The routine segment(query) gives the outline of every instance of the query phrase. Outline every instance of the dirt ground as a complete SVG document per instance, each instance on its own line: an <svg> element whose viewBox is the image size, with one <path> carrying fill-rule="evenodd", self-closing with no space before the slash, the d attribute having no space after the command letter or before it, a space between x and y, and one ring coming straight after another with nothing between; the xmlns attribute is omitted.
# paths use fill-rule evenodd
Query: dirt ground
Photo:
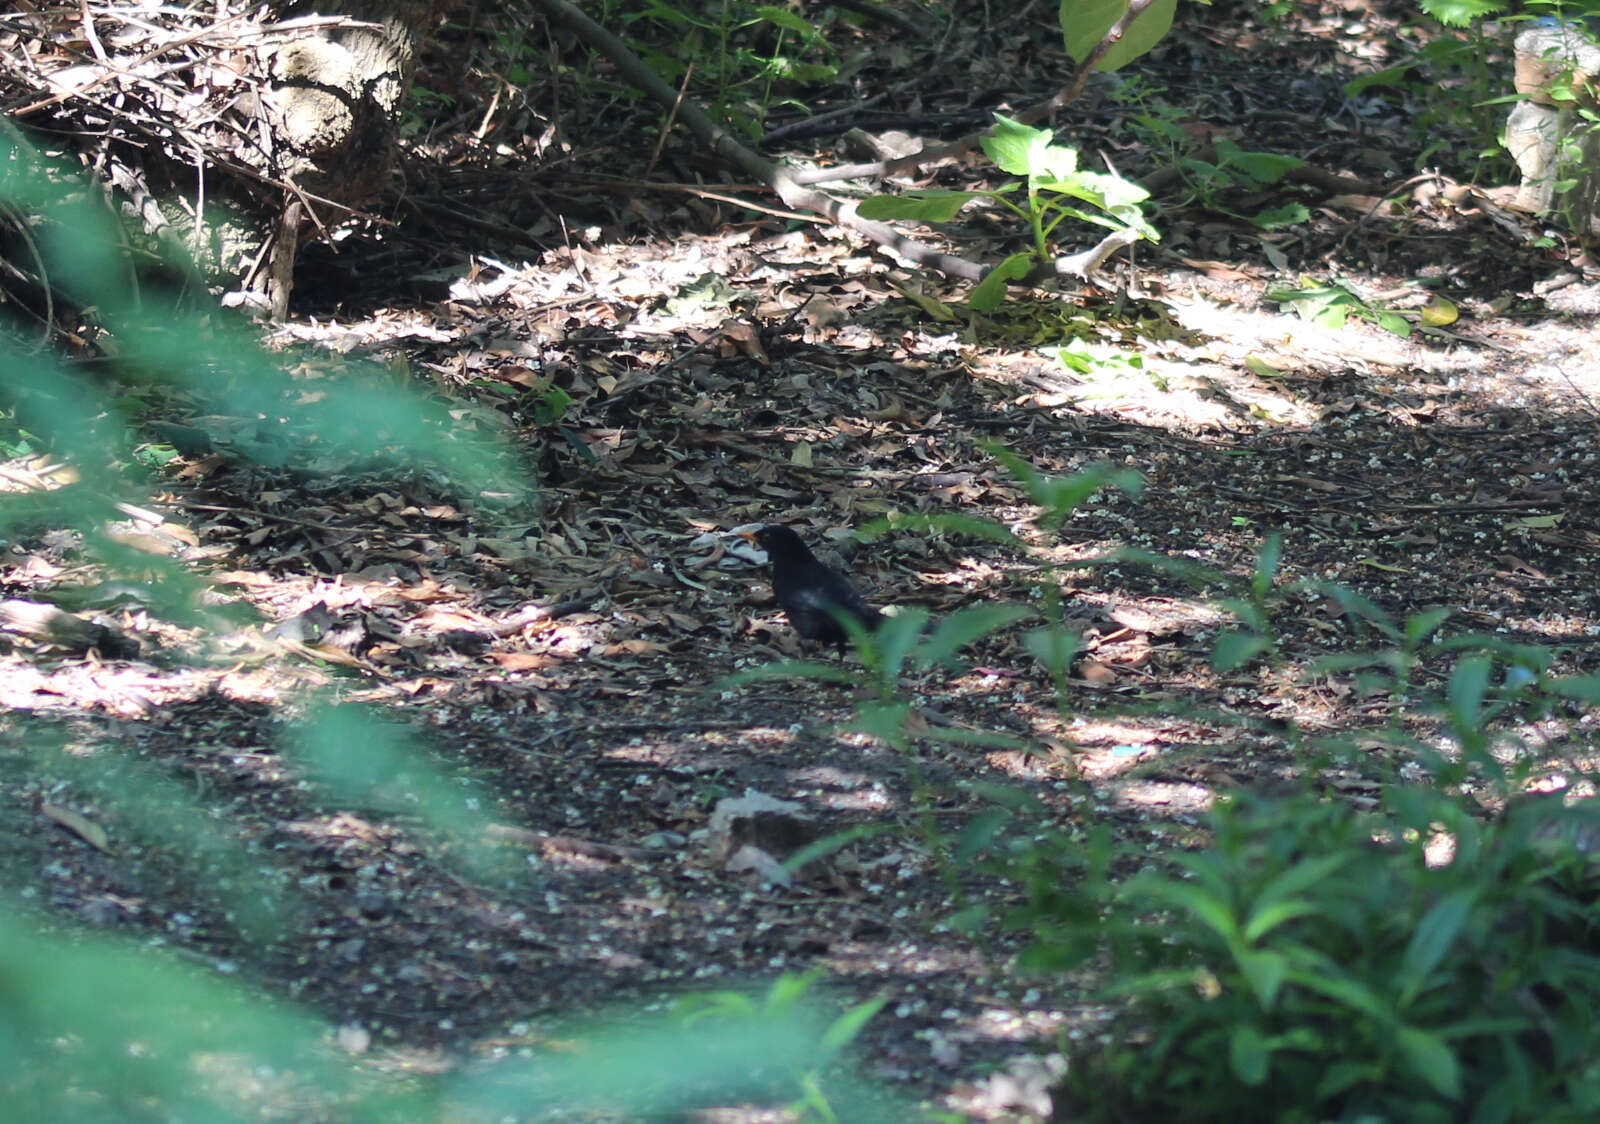
<svg viewBox="0 0 1600 1124"><path fill-rule="evenodd" d="M273 337L313 384L367 355L458 401L461 434L506 438L525 454L539 500L511 514L466 502L428 472L267 469L214 450L174 458L148 506L220 597L282 622L321 602L342 630L330 643L285 647L180 626L134 606L104 616L141 645L136 658L88 658L18 640L0 665L12 745L0 758L0 869L68 926L155 938L369 1037L373 1062L433 1073L537 1042L568 1017L822 967L830 1000L891 996L851 1053L872 1081L976 1119L1031 1118L1028 1058L1094 1021L1087 980L1020 978L1009 966L1018 938L997 932L986 953L941 925L954 906L916 824L913 787L928 785L935 821L952 832L990 806L989 781L1030 792L1057 826L1113 825L1119 840L1154 851L1192 840L1217 794L1299 784L1304 741L1382 725L1393 702L1305 666L1363 641L1331 603L1301 598L1283 616L1277 658L1219 674L1210 657L1224 614L1214 596L1157 567L1073 565L1129 546L1247 576L1268 534L1283 534L1282 581L1317 577L1355 589L1395 616L1452 606L1451 627L1562 646L1561 668L1594 671L1599 285L1496 197L1402 189L1426 144L1407 96L1344 98L1341 82L1396 60L1416 40L1399 5L1308 5L1284 24L1257 23L1252 5L1182 6L1174 35L1130 73L1164 87L1190 135L1298 156L1322 172L1383 184L1393 197L1293 183L1187 202L1181 184L1158 193L1161 241L1117 262L1100 284L1017 298L989 317L967 318L961 287L905 268L835 229L745 209L690 188L641 185L658 124L652 112L595 98L565 149L537 164L441 124L417 142L399 230L309 258L297 316ZM1085 649L1064 708L1016 624L902 683L925 724L906 754L851 728L862 688L793 678L725 686L728 675L802 653L731 527L786 522L845 567L873 602L948 613L984 603L1038 605L1041 584L1056 581ZM932 65L879 28L857 32L860 89L889 91L861 127L953 136L991 111L1048 97L1064 70L1050 5L979 30ZM315 698L366 706L410 731L447 782L471 787L517 877L475 878L404 806L402 776L363 805L309 782L283 740ZM56 735L175 777L208 819L296 894L271 939L247 940L227 921L216 868L134 830L118 790L36 766L23 747ZM780 887L720 866L702 838L717 801L752 791L803 805L828 830L888 825ZM1302 278L1341 279L1375 305L1415 312L1436 292L1461 310L1457 322L1402 338L1364 319L1320 327L1264 293ZM1116 82L1098 82L1056 122L1061 135L1136 177L1164 167ZM991 442L1055 476L1104 462L1142 475L1141 494L1102 493L1050 532ZM28 597L76 566L76 541L47 533L16 544L0 571L8 597ZM850 533L879 519L932 514L977 516L1014 529L1020 547L904 524L862 546ZM714 183L722 170L674 133L648 177L659 184ZM1042 349L1089 337L1142 360L1074 372ZM944 232L969 257L1007 253L1006 231L973 219ZM1307 220L1272 232L1236 217L1290 199L1306 205ZM1009 734L1030 752L948 745L945 730ZM975 869L965 873L971 899L1005 904L1015 889ZM66 808L109 833L104 849L45 809ZM930 173L934 182L971 184L985 172L971 159ZM829 135L792 141L787 153L833 160ZM1368 781L1355 769L1321 781L1358 800ZM553 385L571 398L559 420L538 412ZM815 113L849 104L842 87L807 99ZM422 82L467 81L436 57ZM518 113L551 112L530 87Z"/></svg>

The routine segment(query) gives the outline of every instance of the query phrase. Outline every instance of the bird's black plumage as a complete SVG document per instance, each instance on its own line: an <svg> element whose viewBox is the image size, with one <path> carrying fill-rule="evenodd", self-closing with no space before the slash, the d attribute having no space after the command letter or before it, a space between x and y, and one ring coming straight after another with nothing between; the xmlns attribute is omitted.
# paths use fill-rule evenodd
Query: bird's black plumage
<svg viewBox="0 0 1600 1124"><path fill-rule="evenodd" d="M870 606L845 578L819 561L793 529L780 525L766 525L755 531L741 533L765 551L771 567L771 583L778 602L793 627L803 638L835 646L842 651L850 637L839 616L852 618L868 631L874 630L883 619L882 614Z"/></svg>

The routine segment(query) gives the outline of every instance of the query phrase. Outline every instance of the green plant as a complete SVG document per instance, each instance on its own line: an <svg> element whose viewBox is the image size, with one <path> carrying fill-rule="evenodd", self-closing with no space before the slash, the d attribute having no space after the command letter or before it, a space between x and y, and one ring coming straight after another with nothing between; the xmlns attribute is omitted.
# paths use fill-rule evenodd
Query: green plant
<svg viewBox="0 0 1600 1124"><path fill-rule="evenodd" d="M1412 332L1412 325L1405 315L1368 302L1347 285L1337 282L1321 285L1303 278L1300 288L1272 287L1264 294L1264 298L1285 305L1306 321L1328 328L1343 328L1351 315L1368 320L1396 335L1406 337Z"/></svg>
<svg viewBox="0 0 1600 1124"><path fill-rule="evenodd" d="M1582 1120L1600 1109L1600 1061L1592 1047L1600 1028L1600 960L1589 950L1600 931L1585 857L1561 841L1561 832L1595 820L1551 801L1532 802L1493 824L1480 823L1468 802L1420 787L1400 787L1372 817L1308 795L1281 802L1242 799L1220 804L1212 819L1213 844L1115 887L1099 881L1078 892L1098 902L1106 917L1100 934L1087 934L1084 907L1067 917L1048 900L1038 899L1012 920L1032 927L1039 914L1080 941L1070 948L1051 938L1057 954L1103 946L1111 956L1115 992L1127 1003L1118 1031L1072 1065L1065 1086L1083 1120L1113 1120L1173 1113L1190 1120L1270 1119L1288 1121L1375 1119L1430 1121ZM1430 864L1423 850L1443 830L1455 843L1453 861Z"/></svg>
<svg viewBox="0 0 1600 1124"><path fill-rule="evenodd" d="M924 775L913 746L917 740L1027 752L1030 743L1008 734L917 723L913 704L900 684L906 671L926 671L954 660L964 647L994 632L1039 614L1033 608L1016 604L975 606L947 616L930 629L927 611L911 607L887 618L869 634L854 619L840 615L866 672L867 696L856 701L855 729L868 733L903 756L911 786L912 804L922 841L933 856L955 906L951 926L981 942L989 907L967 903L962 870L966 861L990 842L988 819L970 826L955 839L945 832L934 815L937 794ZM1057 529L1079 506L1103 488L1117 488L1136 496L1142 483L1136 473L1099 464L1066 477L1047 476L999 444L985 446L1024 489L1038 509L1036 521L1041 528ZM1062 623L1059 587L1047 580L1037 584L1046 625L1023 635L1024 646L1051 675L1063 710L1068 703L1070 666L1079 648L1078 638ZM863 529L869 539L893 529L921 529L1023 545L1011 529L989 520L953 514L897 514ZM810 661L783 661L732 675L718 684L718 690L766 680L799 678L858 686L863 676L840 664ZM822 856L860 837L860 832L840 832L789 860L792 866Z"/></svg>
<svg viewBox="0 0 1600 1124"><path fill-rule="evenodd" d="M1026 179L993 189L961 191L932 189L871 197L860 204L859 212L864 218L951 222L968 203L984 198L1011 212L1027 226L1033 250L1012 255L992 268L971 294L970 303L979 311L992 310L1004 300L1007 282L1024 277L1051 261L1051 237L1060 223L1069 218L1158 242L1160 236L1144 217L1141 205L1149 195L1142 187L1115 174L1097 173L1078 169L1078 150L1052 143L1052 134L996 114L996 126L982 141L983 149L1001 170ZM1021 188L1022 199L1011 199Z"/></svg>
<svg viewBox="0 0 1600 1124"><path fill-rule="evenodd" d="M136 737L86 707L71 723L18 706L0 718L5 750L0 830L39 813L19 792L49 790L51 801L104 811L75 821L86 846L136 851L172 866L207 951L204 970L162 954L160 923L146 943L109 942L55 929L50 915L32 912L33 879L15 895L0 887L0 1094L16 1119L83 1122L298 1119L398 1122L502 1118L596 1105L644 1120L652 1112L682 1112L747 1091L802 1098L813 1119L861 1119L862 1087L833 1064L880 1003L871 1000L830 1021L791 979L776 983L768 1002L738 1018L648 1021L633 1012L563 1029L581 1037L584 1052L547 1050L494 1067L414 1080L379 1080L330 1046L327 1022L224 977L236 966L213 951L212 934L235 947L283 939L286 917L306 907L303 889L253 831L230 833L200 774L145 759ZM73 177L19 145L0 148L0 209L27 217L52 277L97 318L88 333L117 358L114 372L97 376L0 339L0 437L17 453L44 450L73 468L77 478L52 491L0 493L0 530L12 538L67 528L83 533L62 583L37 595L69 602L91 590L67 584L90 575L143 584L149 610L177 623L231 632L238 622L208 606L203 578L119 545L105 530L124 504L148 500L163 458L136 435L147 409L174 400L209 418L248 416L250 437L229 450L263 473L355 461L345 474L407 474L407 486L476 501L482 529L495 525L488 499L528 493L502 447L471 439L459 413L373 368L292 374L281 357L263 352L247 325L130 300L113 222ZM436 848L432 858L484 884L510 888L529 876L526 856L491 842L492 794L432 753L409 727L380 721L369 706L335 705L337 683L317 697L284 698L275 737L251 750L288 776L297 800L312 792L330 807L389 810ZM545 424L560 425L565 393L545 385L533 407ZM788 1064L775 1083L762 1077L775 1058ZM157 658L176 663L189 653L175 643ZM891 1119L912 1119L911 1109L895 1105Z"/></svg>
<svg viewBox="0 0 1600 1124"><path fill-rule="evenodd" d="M1364 812L1319 791L1316 762L1341 758L1368 771L1378 765L1331 740L1316 742L1290 731L1291 744L1307 750L1305 787L1289 798L1221 798L1195 849L1152 864L1146 852L1095 828L1086 840L1051 824L1025 797L1005 793L961 834L957 852L1014 882L1023 898L1001 920L1030 939L1018 965L1048 978L1095 964L1099 997L1119 1012L1097 1041L1075 1048L1057 1109L1073 1119L1279 1120L1580 1121L1600 1110L1600 891L1592 878L1600 842L1600 814L1586 801L1523 797L1530 778L1558 767L1575 792L1595 782L1591 744L1512 752L1516 727L1565 720L1600 701L1600 676L1557 676L1550 650L1485 634L1446 635L1447 609L1425 609L1398 621L1354 590L1317 580L1281 582L1282 546L1269 536L1246 578L1142 552L1118 551L1106 564L1144 563L1204 588L1218 588L1240 627L1222 632L1213 661L1220 671L1277 654L1274 621L1297 602L1331 600L1375 647L1331 654L1305 669L1311 678L1357 674L1360 694L1386 693L1395 700L1390 727L1366 734L1390 746L1406 768L1392 772L1377 806ZM1431 717L1446 743L1414 733L1414 721ZM950 924L976 928L988 917L968 909Z"/></svg>
<svg viewBox="0 0 1600 1124"><path fill-rule="evenodd" d="M1196 142L1184 126L1190 114L1164 100L1165 89L1149 81L1124 78L1116 94L1118 100L1136 107L1130 118L1133 132L1147 145L1161 153L1160 165L1178 170L1190 194L1170 205L1180 207L1197 204L1207 209L1239 218L1269 230L1310 220L1309 210L1297 201L1244 215L1227 204L1225 193L1232 191L1256 192L1279 181L1305 163L1297 158L1269 152L1246 150L1224 136L1211 145L1213 159L1206 160L1195 154Z"/></svg>
<svg viewBox="0 0 1600 1124"><path fill-rule="evenodd" d="M707 1020L755 1023L769 1019L785 1023L810 1016L802 1004L822 975L818 969L801 975L785 974L772 983L760 1001L743 992L728 990L687 997L675 1004L675 1014L689 1029ZM804 1060L784 1059L802 1096L787 1108L803 1124L813 1121L835 1124L840 1120L822 1087L821 1068L843 1052L887 1002L888 995L879 995L850 1007L816 1036L817 1050Z"/></svg>

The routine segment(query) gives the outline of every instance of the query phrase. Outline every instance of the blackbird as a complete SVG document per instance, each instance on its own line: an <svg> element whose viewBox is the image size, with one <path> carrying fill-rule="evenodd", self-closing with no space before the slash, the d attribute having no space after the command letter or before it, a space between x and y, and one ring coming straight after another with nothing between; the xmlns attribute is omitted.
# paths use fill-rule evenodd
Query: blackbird
<svg viewBox="0 0 1600 1124"><path fill-rule="evenodd" d="M819 561L796 533L786 526L769 524L757 530L740 532L741 536L763 548L771 565L771 583L778 602L793 627L805 639L834 645L841 653L850 636L840 617L851 618L870 632L884 619L882 614L870 606L845 578Z"/></svg>

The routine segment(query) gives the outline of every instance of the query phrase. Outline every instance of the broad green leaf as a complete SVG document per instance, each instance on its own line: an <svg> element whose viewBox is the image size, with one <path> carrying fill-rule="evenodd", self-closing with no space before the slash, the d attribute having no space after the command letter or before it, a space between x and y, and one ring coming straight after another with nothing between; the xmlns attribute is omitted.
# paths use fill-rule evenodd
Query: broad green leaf
<svg viewBox="0 0 1600 1124"><path fill-rule="evenodd" d="M1032 164L1029 177L1036 181L1035 187L1045 189L1049 184L1064 181L1079 174L1078 169L1079 153L1075 148L1057 144L1047 144L1043 146L1035 146L1031 154Z"/></svg>
<svg viewBox="0 0 1600 1124"><path fill-rule="evenodd" d="M1292 969L1288 975L1294 982L1337 1001L1354 1010L1386 1023L1394 1021L1394 1013L1381 998L1359 982L1343 977L1331 975L1320 970Z"/></svg>
<svg viewBox="0 0 1600 1124"><path fill-rule="evenodd" d="M1226 168L1237 168L1257 186L1276 182L1289 172L1304 165L1304 161L1292 156L1267 152L1250 151L1239 148L1237 144L1224 138L1216 143L1219 164Z"/></svg>
<svg viewBox="0 0 1600 1124"><path fill-rule="evenodd" d="M1600 703L1600 675L1563 677L1550 680L1550 686L1553 691L1561 696L1583 702Z"/></svg>
<svg viewBox="0 0 1600 1124"><path fill-rule="evenodd" d="M1383 1075L1382 1067L1375 1063L1345 1061L1332 1063L1324 1072L1314 1091L1318 1101L1335 1097L1349 1089L1366 1082L1377 1082Z"/></svg>
<svg viewBox="0 0 1600 1124"><path fill-rule="evenodd" d="M1412 333L1413 327L1409 320L1400 314L1385 311L1381 311L1376 314L1376 322L1385 330L1402 338L1407 337Z"/></svg>
<svg viewBox="0 0 1600 1124"><path fill-rule="evenodd" d="M1054 676L1064 675L1069 671L1072 661L1081 647L1081 636L1059 625L1031 631L1023 637L1024 647Z"/></svg>
<svg viewBox="0 0 1600 1124"><path fill-rule="evenodd" d="M1270 648L1269 640L1257 634L1230 628L1219 633L1214 643L1212 665L1217 672L1224 673L1237 669L1262 652Z"/></svg>
<svg viewBox="0 0 1600 1124"><path fill-rule="evenodd" d="M983 748L1035 753L1040 752L1036 746L1021 737L997 731L969 729L947 726L931 726L927 731L918 735L923 739L950 745L974 746Z"/></svg>
<svg viewBox="0 0 1600 1124"><path fill-rule="evenodd" d="M966 204L976 199L990 197L985 192L926 189L891 195L875 195L860 202L856 212L863 218L879 220L908 220L933 223L953 221Z"/></svg>
<svg viewBox="0 0 1600 1124"><path fill-rule="evenodd" d="M1352 854L1342 853L1303 859L1268 882L1256 896L1255 905L1257 909L1266 907L1314 886L1331 875L1351 860Z"/></svg>
<svg viewBox="0 0 1600 1124"><path fill-rule="evenodd" d="M1240 933L1238 923L1228 902L1192 884L1168 880L1152 880L1140 884L1140 889L1146 894L1173 906L1186 910L1209 927L1232 946L1240 941Z"/></svg>
<svg viewBox="0 0 1600 1124"><path fill-rule="evenodd" d="M1229 1048L1230 1068L1241 1083L1248 1087L1257 1087L1267 1079L1270 1063L1270 1052L1266 1039L1258 1027L1252 1024L1242 1024L1234 1027L1230 1039Z"/></svg>
<svg viewBox="0 0 1600 1124"><path fill-rule="evenodd" d="M1396 641L1402 639L1402 633L1388 613L1367 597L1344 585L1318 579L1308 583L1310 587L1334 600L1346 614L1365 621Z"/></svg>
<svg viewBox="0 0 1600 1124"><path fill-rule="evenodd" d="M791 1009L807 994L823 973L821 969L812 969L803 973L783 973L769 986L765 999L765 1008L780 1011Z"/></svg>
<svg viewBox="0 0 1600 1124"><path fill-rule="evenodd" d="M1128 9L1128 0L1061 0L1058 15L1067 52L1075 64L1083 63L1105 34ZM1096 67L1103 71L1114 71L1150 50L1170 29L1177 0L1156 0L1151 6L1127 28L1121 40L1110 48Z"/></svg>
<svg viewBox="0 0 1600 1124"><path fill-rule="evenodd" d="M1357 77L1344 84L1341 90L1349 97L1354 97L1367 88L1398 85L1402 84L1415 67L1413 62L1409 62L1385 68L1375 72Z"/></svg>
<svg viewBox="0 0 1600 1124"><path fill-rule="evenodd" d="M1308 222L1311 218L1310 210L1300 203L1289 203L1278 207L1261 210L1248 217L1252 223L1264 230L1273 231Z"/></svg>
<svg viewBox="0 0 1600 1124"><path fill-rule="evenodd" d="M1246 951L1236 956L1236 963L1250 985L1263 1009L1269 1010L1273 1008L1282 985L1287 975L1289 966L1285 957L1276 952L1268 951Z"/></svg>
<svg viewBox="0 0 1600 1124"><path fill-rule="evenodd" d="M1410 615L1404 621L1404 633L1407 649L1415 650L1447 620L1454 610L1447 607L1440 607L1421 611Z"/></svg>
<svg viewBox="0 0 1600 1124"><path fill-rule="evenodd" d="M1014 175L1027 177L1034 172L1034 152L1050 143L1051 135L1048 131L1025 125L996 112L994 127L980 142L985 153L1000 169Z"/></svg>
<svg viewBox="0 0 1600 1124"><path fill-rule="evenodd" d="M1396 1030L1396 1043L1412 1071L1419 1076L1441 1095L1453 1101L1461 1096L1459 1064L1453 1051L1443 1039L1434 1034L1416 1027L1402 1026Z"/></svg>
<svg viewBox="0 0 1600 1124"><path fill-rule="evenodd" d="M968 303L973 309L980 312L992 311L1000 306L1006 298L1010 281L1025 278L1033 267L1034 261L1032 253L1020 252L1008 257L987 272L969 296Z"/></svg>
<svg viewBox="0 0 1600 1124"><path fill-rule="evenodd" d="M1314 903L1300 899L1288 899L1254 909L1247 918L1243 933L1245 941L1252 945L1279 925L1298 917L1317 914L1322 911Z"/></svg>
<svg viewBox="0 0 1600 1124"><path fill-rule="evenodd" d="M895 615L885 617L871 640L871 647L875 649L874 668L886 682L899 675L907 657L917 645L918 640L930 617L926 610L916 606L904 607Z"/></svg>
<svg viewBox="0 0 1600 1124"><path fill-rule="evenodd" d="M1476 898L1470 891L1461 890L1448 895L1433 906L1416 926L1403 957L1399 977L1402 989L1399 1004L1403 1008L1412 1001L1424 985L1428 976L1447 953L1470 914Z"/></svg>
<svg viewBox="0 0 1600 1124"><path fill-rule="evenodd" d="M861 824L831 834L804 847L788 856L781 864L790 871L797 871L808 863L831 855L857 841L873 837L895 829L887 824Z"/></svg>
<svg viewBox="0 0 1600 1124"><path fill-rule="evenodd" d="M807 40L814 37L816 32L812 25L794 11L771 6L762 5L754 8L754 14L773 24L795 32Z"/></svg>
<svg viewBox="0 0 1600 1124"><path fill-rule="evenodd" d="M1268 535L1259 553L1256 566L1252 574L1252 589L1257 598L1264 598L1270 590L1281 562L1283 541L1281 534Z"/></svg>
<svg viewBox="0 0 1600 1124"><path fill-rule="evenodd" d="M946 513L896 513L886 518L873 521L856 532L857 537L865 541L873 541L886 533L908 530L927 530L965 535L982 540L1012 544L1020 542L1016 535L1000 523L974 516Z"/></svg>
<svg viewBox="0 0 1600 1124"><path fill-rule="evenodd" d="M1003 809L992 809L974 816L962 829L957 837L951 856L955 862L964 865L988 848L998 834L1012 819L1011 813Z"/></svg>
<svg viewBox="0 0 1600 1124"><path fill-rule="evenodd" d="M1471 656L1461 659L1453 670L1447 688L1447 709L1452 721L1463 731L1475 731L1483 721L1482 710L1492 669L1492 662L1483 656Z"/></svg>
<svg viewBox="0 0 1600 1124"><path fill-rule="evenodd" d="M912 710L909 703L863 703L858 706L857 721L853 724L853 728L867 733L886 743L893 744L899 739L906 719Z"/></svg>
<svg viewBox="0 0 1600 1124"><path fill-rule="evenodd" d="M1021 605L979 605L960 610L944 618L929 637L918 647L916 655L919 660L928 663L935 663L953 655L972 641L996 631L1018 620L1036 615L1034 610Z"/></svg>

